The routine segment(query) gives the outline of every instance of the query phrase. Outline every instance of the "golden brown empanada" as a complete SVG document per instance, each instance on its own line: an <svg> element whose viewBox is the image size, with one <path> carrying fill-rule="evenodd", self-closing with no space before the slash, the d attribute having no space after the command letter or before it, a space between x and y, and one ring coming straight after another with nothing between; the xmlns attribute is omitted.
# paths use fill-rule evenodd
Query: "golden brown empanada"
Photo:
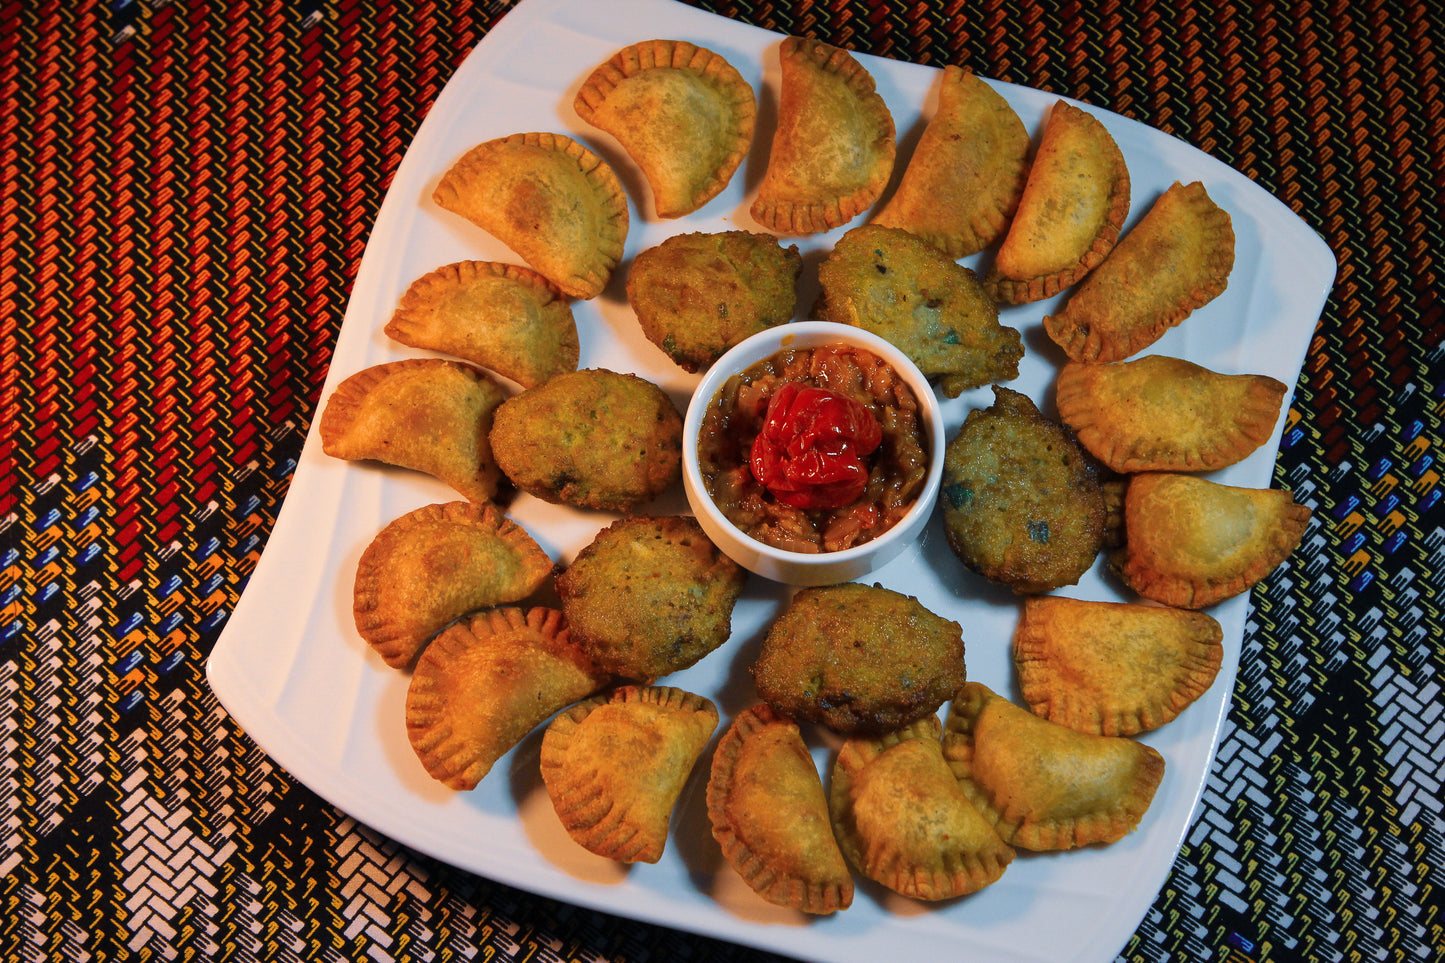
<svg viewBox="0 0 1445 963"><path fill-rule="evenodd" d="M1288 387L1265 375L1219 373L1179 358L1152 355L1116 364L1067 363L1057 377L1056 405L1061 419L1073 429L1082 445L1112 470L1125 474L1146 471L1209 471L1240 462L1270 438Z"/></svg>
<svg viewBox="0 0 1445 963"><path fill-rule="evenodd" d="M1110 556L1110 566L1128 586L1144 597L1178 608L1200 609L1249 589L1281 564L1299 544L1311 514L1309 507L1297 504L1287 490L1232 487L1187 474L1146 473L1132 476L1124 497L1124 545Z"/></svg>
<svg viewBox="0 0 1445 963"><path fill-rule="evenodd" d="M358 633L395 669L409 666L430 637L456 618L476 610L520 601L540 588L553 571L553 562L526 532L491 505L457 502L422 507L393 521L379 532L362 554L354 581L353 612Z"/></svg>
<svg viewBox="0 0 1445 963"><path fill-rule="evenodd" d="M752 87L726 59L712 51L687 42L660 39L641 42L622 49L586 78L573 105L581 119L612 134L642 170L651 188L658 217L674 218L696 211L725 188L751 145L757 105Z"/></svg>
<svg viewBox="0 0 1445 963"><path fill-rule="evenodd" d="M446 629L423 651L410 681L406 698L406 725L411 745L430 776L456 790L473 789L499 759L551 714L602 689L613 680L572 644L559 611L538 607L525 611L511 607L487 610Z"/></svg>
<svg viewBox="0 0 1445 963"><path fill-rule="evenodd" d="M1011 305L1048 298L1073 284L1102 261L1116 243L1130 204L1130 181L1124 158L1112 136L1094 116L1061 100L1052 109L1027 178L1023 195L995 260L983 282L997 300Z"/></svg>
<svg viewBox="0 0 1445 963"><path fill-rule="evenodd" d="M1088 601L1052 596L1025 599L1022 618L1014 639L1013 656L1023 697L1036 715L1080 731L1106 735L1127 736L1154 729L1173 720L1209 688L1222 666L1222 629L1218 622L1204 613L1139 604Z"/></svg>
<svg viewBox="0 0 1445 963"><path fill-rule="evenodd" d="M764 704L743 711L720 740L713 759L707 797L711 829L726 859L755 892L771 903L812 914L829 914L852 905L853 879L834 835L822 782L796 724L776 714Z"/></svg>
<svg viewBox="0 0 1445 963"><path fill-rule="evenodd" d="M488 141L469 150L442 177L432 196L437 205L465 218L503 242L568 296L589 299L601 293L622 255L629 224L627 197L614 172L601 158L571 138L555 133L520 133Z"/></svg>
<svg viewBox="0 0 1445 963"><path fill-rule="evenodd" d="M557 374L577 370L580 340L568 301L542 275L523 266L481 261L464 261L442 267L416 280L404 294L384 333L407 346L445 352L495 371L527 388Z"/></svg>
<svg viewBox="0 0 1445 963"><path fill-rule="evenodd" d="M1111 362L1139 352L1225 290L1234 259L1234 236L1229 215L1213 203L1201 183L1173 184L1068 299L1060 313L1044 317L1045 332L1076 362Z"/></svg>
<svg viewBox="0 0 1445 963"><path fill-rule="evenodd" d="M864 875L903 895L924 900L941 900L974 893L999 879L1015 854L968 798L943 757L940 740L942 728L937 716L928 716L898 731L878 738L853 738L844 743L835 761L830 792L830 808L838 840L846 857Z"/></svg>
<svg viewBox="0 0 1445 963"><path fill-rule="evenodd" d="M322 413L319 429L324 453L343 460L373 460L430 474L448 484L473 501L487 501L495 495L502 474L493 460L489 438L494 413L506 397L502 388L485 373L468 365L443 359L412 359L374 365L352 375L338 385Z"/></svg>
<svg viewBox="0 0 1445 963"><path fill-rule="evenodd" d="M874 205L891 176L896 150L894 120L868 72L846 51L811 39L790 36L781 43L781 84L778 121L768 165L750 214L759 224L778 233L797 235L820 233L840 226Z"/></svg>
<svg viewBox="0 0 1445 963"><path fill-rule="evenodd" d="M903 229L925 240L954 260L980 252L1002 236L1018 206L1028 174L1029 133L1008 102L988 84L966 69L948 64L942 74L937 110L922 134L897 189L871 223Z"/></svg>
<svg viewBox="0 0 1445 963"><path fill-rule="evenodd" d="M625 686L576 704L555 717L544 734L540 758L541 773L558 816L572 838L593 854L623 862L657 862L664 850L672 810L696 762L720 721L712 701L676 688Z"/></svg>
<svg viewBox="0 0 1445 963"><path fill-rule="evenodd" d="M1136 828L1149 806L1164 773L1165 761L1155 749L1128 738L1083 733L1038 717L977 683L967 683L951 703L943 744L944 755L967 795L994 826L1004 841L1014 846L1036 851L1069 849L1090 844L1115 842Z"/></svg>

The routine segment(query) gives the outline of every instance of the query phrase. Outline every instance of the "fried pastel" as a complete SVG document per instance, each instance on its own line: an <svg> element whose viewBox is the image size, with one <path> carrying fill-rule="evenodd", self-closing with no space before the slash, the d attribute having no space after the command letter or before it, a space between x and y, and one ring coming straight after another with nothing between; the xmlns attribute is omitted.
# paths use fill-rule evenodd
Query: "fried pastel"
<svg viewBox="0 0 1445 963"><path fill-rule="evenodd" d="M814 310L816 318L860 327L884 338L904 352L950 398L982 385L1015 379L1024 352L1019 331L999 324L998 306L978 282L973 272L925 241L901 229L868 224L847 231L817 268L822 293Z"/></svg>
<svg viewBox="0 0 1445 963"><path fill-rule="evenodd" d="M433 200L444 209L461 216L500 240L569 297L589 299L601 293L622 255L629 224L627 197L614 172L599 156L569 137L547 132L518 133L486 142L469 150L444 174L433 193Z"/></svg>
<svg viewBox="0 0 1445 963"><path fill-rule="evenodd" d="M596 855L622 862L657 862L664 851L671 814L695 764L720 720L712 701L676 688L625 686L576 704L557 715L544 732L540 760L541 774L560 821L577 843Z"/></svg>
<svg viewBox="0 0 1445 963"><path fill-rule="evenodd" d="M712 832L727 861L753 890L770 903L816 915L830 914L852 905L853 879L833 832L824 787L797 725L761 704L740 713L720 740L714 755L706 796Z"/></svg>
<svg viewBox="0 0 1445 963"><path fill-rule="evenodd" d="M1183 185L1176 181L1069 297L1060 313L1044 317L1044 329L1073 361L1100 363L1124 359L1147 347L1225 290L1234 260L1235 239L1229 214L1215 205L1200 182Z"/></svg>
<svg viewBox="0 0 1445 963"><path fill-rule="evenodd" d="M1288 387L1265 375L1219 373L1179 358L1152 355L1129 361L1110 364L1066 363L1057 377L1056 405L1061 419L1075 431L1080 442L1107 467L1124 474L1148 471L1200 472L1222 468L1242 460L1270 438Z"/></svg>
<svg viewBox="0 0 1445 963"><path fill-rule="evenodd" d="M856 737L845 741L834 763L829 800L835 833L846 858L861 874L907 897L933 901L973 894L999 879L1015 855L965 793L943 756L940 738L943 729L936 715L929 715L900 730L877 738Z"/></svg>
<svg viewBox="0 0 1445 963"><path fill-rule="evenodd" d="M423 507L396 519L383 528L362 553L354 580L353 613L358 633L395 669L411 665L426 642L449 622L476 610L520 601L539 589L553 573L553 562L526 531L490 504L454 502Z"/></svg>
<svg viewBox="0 0 1445 963"><path fill-rule="evenodd" d="M1124 500L1124 545L1110 555L1110 566L1131 589L1145 597L1176 608L1200 609L1250 589L1290 556L1302 538L1312 512L1283 490L1232 487L1188 474L1144 473L1130 477Z"/></svg>
<svg viewBox="0 0 1445 963"><path fill-rule="evenodd" d="M429 775L451 788L461 790L474 789L499 758L555 712L604 688L613 680L571 641L560 612L551 609L506 607L487 610L444 630L421 654L408 687L405 706L406 726L410 743Z"/></svg>
<svg viewBox="0 0 1445 963"><path fill-rule="evenodd" d="M322 413L319 429L324 453L344 460L372 460L433 475L473 501L487 501L496 494L501 474L493 458L489 437L495 412L505 399L504 389L483 372L467 364L443 359L411 359L375 365L353 374L338 385Z"/></svg>
<svg viewBox="0 0 1445 963"><path fill-rule="evenodd" d="M1103 544L1108 513L1095 466L1066 429L1043 416L1026 395L996 385L992 407L970 411L962 427L946 447L940 496L947 540L955 555L972 571L1022 594L1035 594L1075 583L1092 565Z"/></svg>
<svg viewBox="0 0 1445 963"><path fill-rule="evenodd" d="M566 298L540 274L523 266L481 261L464 261L443 266L411 283L385 328L385 334L407 346L444 352L482 366L529 388L555 375L576 370L580 356L577 326Z"/></svg>
<svg viewBox="0 0 1445 963"><path fill-rule="evenodd" d="M762 700L789 717L817 722L842 735L877 734L896 729L937 710L966 679L961 626L928 610L915 598L875 585L848 583L799 590L769 629L751 672Z"/></svg>
<svg viewBox="0 0 1445 963"><path fill-rule="evenodd" d="M574 108L583 120L613 135L643 172L651 188L658 217L674 218L695 212L725 188L751 145L757 105L752 87L726 59L712 51L687 42L657 39L636 43L617 52L589 76L575 97Z"/></svg>
<svg viewBox="0 0 1445 963"><path fill-rule="evenodd" d="M981 251L1003 235L1018 206L1028 174L1030 137L1022 121L1000 94L967 69L948 64L943 70L937 110L925 129L907 165L897 189L871 223L907 230L956 260Z"/></svg>
<svg viewBox="0 0 1445 963"><path fill-rule="evenodd" d="M1003 698L979 683L968 683L950 705L942 749L965 794L992 823L1006 844L1034 851L1064 850L1097 843L1113 843L1135 829L1150 805L1165 770L1164 758L1153 748L1128 738L1084 733L1041 718Z"/></svg>
<svg viewBox="0 0 1445 963"><path fill-rule="evenodd" d="M670 397L656 385L637 376L600 369L584 369L554 377L507 400L497 409L490 436L492 452L500 469L517 488L548 502L602 510L628 511L656 497L680 479L682 418Z"/></svg>
<svg viewBox="0 0 1445 963"><path fill-rule="evenodd" d="M770 235L741 231L678 234L636 255L628 272L626 294L646 337L686 372L704 371L728 349L755 333L791 320L797 307L797 282L803 266L797 246L784 247Z"/></svg>
<svg viewBox="0 0 1445 963"><path fill-rule="evenodd" d="M602 529L555 582L573 638L599 663L620 677L646 682L689 667L727 641L731 633L731 615L746 578L746 572L713 544L692 516L628 516Z"/></svg>
<svg viewBox="0 0 1445 963"><path fill-rule="evenodd" d="M994 262L983 282L998 301L1016 305L1052 296L1069 287L1104 260L1117 241L1130 204L1130 180L1122 153L1105 127L1090 114L1061 100L1053 107L1028 175L1023 195Z"/></svg>
<svg viewBox="0 0 1445 963"><path fill-rule="evenodd" d="M750 214L763 227L780 234L801 235L820 233L840 226L875 204L891 177L896 151L894 121L870 74L846 51L811 39L790 36L781 42L781 80L778 120L767 168Z"/></svg>
<svg viewBox="0 0 1445 963"><path fill-rule="evenodd" d="M1210 687L1218 673L1222 658L1222 630L1218 622L1204 613L1141 604L1088 601L1051 596L1027 598L1012 649L1022 695L1036 715L1080 731L1105 735L1126 736L1152 730L1172 721Z"/></svg>

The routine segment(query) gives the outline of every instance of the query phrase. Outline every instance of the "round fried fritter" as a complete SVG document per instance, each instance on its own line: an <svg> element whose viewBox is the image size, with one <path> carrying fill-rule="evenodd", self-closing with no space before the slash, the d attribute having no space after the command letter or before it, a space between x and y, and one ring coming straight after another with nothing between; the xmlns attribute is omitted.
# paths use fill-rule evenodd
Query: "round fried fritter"
<svg viewBox="0 0 1445 963"><path fill-rule="evenodd" d="M490 435L493 457L507 478L519 489L549 502L603 510L628 511L656 497L681 478L681 417L670 397L654 384L636 376L597 368L562 374L510 398L497 409Z"/></svg>
<svg viewBox="0 0 1445 963"><path fill-rule="evenodd" d="M1043 416L1024 394L994 386L995 402L990 408L971 410L958 434L946 447L940 499L948 542L957 556L972 570L1019 593L1035 594L1075 583L1092 564L1103 543L1107 511L1096 466L1065 428Z"/></svg>
<svg viewBox="0 0 1445 963"><path fill-rule="evenodd" d="M790 717L815 721L842 735L879 734L897 729L936 710L965 683L964 646L960 625L928 611L917 599L876 585L848 583L800 590L770 629L751 672L761 697L777 711Z"/></svg>
<svg viewBox="0 0 1445 963"><path fill-rule="evenodd" d="M627 295L647 338L688 373L706 369L728 349L753 334L791 320L797 305L796 283L803 266L797 246L783 247L773 236L738 230L713 234L699 233L676 235L636 256L628 273Z"/></svg>
<svg viewBox="0 0 1445 963"><path fill-rule="evenodd" d="M572 638L598 663L619 676L646 683L690 666L725 642L731 633L731 613L746 579L745 571L715 547L694 518L687 516L630 516L603 529L555 582Z"/></svg>
<svg viewBox="0 0 1445 963"><path fill-rule="evenodd" d="M1016 378L1024 351L1018 330L1000 324L998 307L972 272L926 242L904 230L868 224L845 233L817 270L822 293L814 312L817 319L858 326L888 340L906 354L926 377L936 380L944 395L955 398L963 391Z"/></svg>

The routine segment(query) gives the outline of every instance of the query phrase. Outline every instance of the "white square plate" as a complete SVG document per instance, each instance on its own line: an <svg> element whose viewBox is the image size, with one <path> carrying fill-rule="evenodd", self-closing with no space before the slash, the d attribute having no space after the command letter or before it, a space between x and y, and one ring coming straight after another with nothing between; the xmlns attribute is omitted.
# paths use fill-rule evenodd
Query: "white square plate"
<svg viewBox="0 0 1445 963"><path fill-rule="evenodd" d="M1164 780L1139 830L1114 845L1049 855L1020 854L998 883L971 897L934 906L908 901L863 882L849 911L812 920L764 904L725 865L709 833L704 801L706 756L679 802L667 851L659 863L625 868L592 856L571 841L558 823L538 774L539 732L512 750L474 792L454 793L427 777L410 748L402 719L407 676L387 668L354 632L351 583L360 552L385 524L416 507L459 497L427 477L323 456L314 422L266 550L209 661L209 679L219 699L262 748L299 780L342 810L406 845L481 875L561 900L803 958L837 961L935 957L1025 961L1110 960L1133 932L1169 871L1206 778L1237 666L1249 599L1241 596L1210 610L1224 627L1225 663L1213 687L1175 722L1142 738L1167 759ZM339 335L322 403L340 380L367 366L422 354L390 341L381 330L408 284L438 266L465 259L516 261L500 243L432 204L431 191L447 166L476 143L520 131L562 131L593 147L617 170L632 199L632 221L623 265L602 297L574 304L585 366L633 371L662 385L683 410L698 377L683 373L643 337L624 294L625 267L636 253L676 233L757 228L747 212L766 159L777 103L777 35L666 0L598 3L524 0L496 26L457 71L423 122L380 209ZM1132 223L1171 182L1200 180L1233 219L1238 253L1228 290L1150 348L1227 372L1262 372L1293 386L1336 268L1328 248L1288 208L1239 173L1159 130L1083 105L1109 128L1127 160L1133 186ZM612 138L582 123L570 106L585 76L620 47L654 37L690 40L726 56L761 97L756 148L727 190L693 216L658 221L642 176ZM936 517L922 540L874 577L964 625L969 677L1017 700L1009 654L1018 601L965 571L947 549ZM756 699L747 672L763 632L791 593L754 576L735 612L732 641L695 666L662 681L711 697L727 720ZM937 69L860 55L893 113L902 144L899 170L936 100ZM508 510L556 560L567 563L614 516L559 508L523 495ZM1023 331L1027 353L1014 386L1050 411L1058 353L1038 323L1054 301L1003 310L1003 322ZM1284 417L1272 441L1245 461L1210 477L1232 485L1268 487ZM996 83L1036 138L1055 95ZM1078 586L1060 593L1082 598L1121 599L1099 562ZM944 403L950 438L971 408L990 405L992 392L982 389ZM844 231L795 240L811 265ZM680 486L646 511L686 513ZM808 268L800 295L802 317L816 292ZM814 754L825 775L835 747L819 741Z"/></svg>

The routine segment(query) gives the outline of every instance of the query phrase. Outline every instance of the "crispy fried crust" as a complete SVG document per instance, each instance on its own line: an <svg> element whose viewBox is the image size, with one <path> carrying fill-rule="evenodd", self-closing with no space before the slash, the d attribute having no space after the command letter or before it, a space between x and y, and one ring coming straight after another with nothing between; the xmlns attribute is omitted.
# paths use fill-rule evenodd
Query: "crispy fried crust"
<svg viewBox="0 0 1445 963"><path fill-rule="evenodd" d="M779 234L801 235L819 233L841 226L876 203L891 175L896 152L894 120L868 72L845 51L814 40L790 36L780 44L781 82L778 123L766 172L750 212L757 223Z"/></svg>
<svg viewBox="0 0 1445 963"><path fill-rule="evenodd" d="M676 218L696 211L724 189L749 149L754 131L756 103L752 88L722 55L687 42L657 39L636 43L619 51L586 78L573 105L581 119L614 135L642 171L651 187L658 217Z"/></svg>
<svg viewBox="0 0 1445 963"><path fill-rule="evenodd" d="M1061 419L1076 431L1079 441L1106 466L1120 473L1151 471L1208 471L1232 465L1249 455L1270 438L1288 387L1267 375L1218 373L1181 359L1152 355L1132 361L1110 364L1067 363L1057 377L1056 403Z"/></svg>
<svg viewBox="0 0 1445 963"><path fill-rule="evenodd" d="M1061 313L1044 317L1045 332L1075 361L1102 363L1124 359L1144 349L1224 291L1233 265L1235 239L1229 214L1214 204L1201 183L1173 184L1067 300Z"/></svg>
<svg viewBox="0 0 1445 963"><path fill-rule="evenodd" d="M1028 130L1004 98L969 70L948 64L941 77L938 106L918 142L897 189L871 223L907 230L942 251L953 260L980 252L1002 236L1018 206L1028 174L1030 142Z"/></svg>

